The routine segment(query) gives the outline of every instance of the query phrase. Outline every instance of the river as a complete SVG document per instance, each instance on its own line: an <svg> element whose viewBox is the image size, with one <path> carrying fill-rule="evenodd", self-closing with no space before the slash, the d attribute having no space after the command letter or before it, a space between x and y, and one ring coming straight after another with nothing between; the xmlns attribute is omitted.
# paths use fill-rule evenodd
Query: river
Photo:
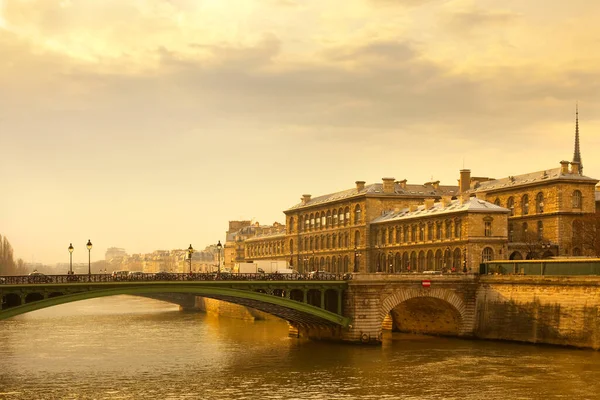
<svg viewBox="0 0 600 400"><path fill-rule="evenodd" d="M544 346L406 335L386 333L382 347L377 347L306 341L287 337L287 324L276 321L250 322L177 311L177 306L145 298L118 296L78 302L37 311L0 322L0 399L346 399L596 399L600 397L600 354L594 351Z"/></svg>

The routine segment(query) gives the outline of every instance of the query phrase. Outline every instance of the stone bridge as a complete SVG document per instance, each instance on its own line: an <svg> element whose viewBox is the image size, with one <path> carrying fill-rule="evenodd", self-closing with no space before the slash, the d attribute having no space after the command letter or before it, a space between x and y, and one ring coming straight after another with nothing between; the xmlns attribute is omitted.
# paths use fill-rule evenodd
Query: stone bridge
<svg viewBox="0 0 600 400"><path fill-rule="evenodd" d="M598 349L600 345L600 276L504 276L461 274L434 275L418 274L378 274L353 274L350 280L316 281L305 280L289 281L257 281L159 282L22 283L18 284L0 280L1 319L7 318L42 308L90 298L123 294L142 295L178 303L187 308L193 308L199 297L219 300L262 311L284 319L290 324L290 332L298 336L317 339L376 344L381 343L382 331L388 329L404 332L565 345Z"/></svg>

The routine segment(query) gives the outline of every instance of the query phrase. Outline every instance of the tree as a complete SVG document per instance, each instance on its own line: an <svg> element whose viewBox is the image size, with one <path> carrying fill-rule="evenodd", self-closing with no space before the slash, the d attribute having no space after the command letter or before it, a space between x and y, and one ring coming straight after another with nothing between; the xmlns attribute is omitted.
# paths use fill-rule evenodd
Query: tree
<svg viewBox="0 0 600 400"><path fill-rule="evenodd" d="M13 250L7 238L0 235L0 275L12 275L17 273L17 267L14 261L13 256Z"/></svg>
<svg viewBox="0 0 600 400"><path fill-rule="evenodd" d="M593 214L588 214L574 221L572 227L573 230L572 235L572 244L573 250L577 248L581 251L582 255L600 257L600 213L595 213Z"/></svg>

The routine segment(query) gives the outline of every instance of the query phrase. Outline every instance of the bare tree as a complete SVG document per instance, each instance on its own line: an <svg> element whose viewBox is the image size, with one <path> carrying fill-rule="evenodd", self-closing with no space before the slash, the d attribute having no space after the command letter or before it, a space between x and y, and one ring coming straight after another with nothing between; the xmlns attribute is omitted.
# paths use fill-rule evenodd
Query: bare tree
<svg viewBox="0 0 600 400"><path fill-rule="evenodd" d="M16 265L13 258L13 250L7 238L0 235L0 275L12 275L16 273Z"/></svg>
<svg viewBox="0 0 600 400"><path fill-rule="evenodd" d="M600 257L600 213L595 213L586 215L578 219L573 222L573 235L572 240L573 248L579 248L583 255L598 257Z"/></svg>

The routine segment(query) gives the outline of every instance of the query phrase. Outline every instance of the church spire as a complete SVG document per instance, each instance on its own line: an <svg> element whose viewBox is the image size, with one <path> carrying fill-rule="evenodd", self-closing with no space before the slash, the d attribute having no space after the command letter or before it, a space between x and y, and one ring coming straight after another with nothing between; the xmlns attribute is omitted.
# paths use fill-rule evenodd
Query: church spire
<svg viewBox="0 0 600 400"><path fill-rule="evenodd" d="M579 162L579 170L580 174L583 174L583 166L580 153L579 135L578 114L578 105L576 102L576 117L575 138L574 153L572 162Z"/></svg>

